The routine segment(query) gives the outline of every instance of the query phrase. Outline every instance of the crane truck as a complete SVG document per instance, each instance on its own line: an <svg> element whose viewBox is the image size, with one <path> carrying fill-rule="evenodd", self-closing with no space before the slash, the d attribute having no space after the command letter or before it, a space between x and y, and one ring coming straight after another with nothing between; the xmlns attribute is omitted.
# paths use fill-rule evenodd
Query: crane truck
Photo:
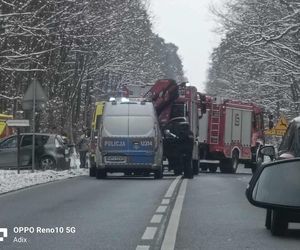
<svg viewBox="0 0 300 250"><path fill-rule="evenodd" d="M144 96L147 99L152 101L155 107L161 129L164 135L163 146L164 157L168 159L169 165L169 169L172 169L177 176L183 173L185 178L193 178L194 174L199 174L199 158L198 141L197 141L199 130L199 120L205 112L205 96L197 91L196 87L192 86L187 86L186 83L177 84L175 80L169 79L161 79L156 82Z"/></svg>

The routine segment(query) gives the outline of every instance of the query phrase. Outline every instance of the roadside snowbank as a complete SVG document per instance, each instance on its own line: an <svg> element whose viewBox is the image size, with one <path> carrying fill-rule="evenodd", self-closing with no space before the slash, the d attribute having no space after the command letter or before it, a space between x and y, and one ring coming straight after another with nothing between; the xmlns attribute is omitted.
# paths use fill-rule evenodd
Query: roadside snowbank
<svg viewBox="0 0 300 250"><path fill-rule="evenodd" d="M0 170L0 194L16 190L35 185L50 182L79 176L84 175L88 175L88 169L80 169L79 166L80 163L77 154L73 154L71 157L71 169L62 171L55 171L51 170L41 171L36 170L33 174L30 170L21 170L19 175L16 170Z"/></svg>
<svg viewBox="0 0 300 250"><path fill-rule="evenodd" d="M88 174L88 169L69 169L71 170L59 171L48 170L44 171L37 171L33 173L29 170L22 170L18 175L16 170L0 170L0 194L16 190L35 185L54 181L59 180L65 179Z"/></svg>

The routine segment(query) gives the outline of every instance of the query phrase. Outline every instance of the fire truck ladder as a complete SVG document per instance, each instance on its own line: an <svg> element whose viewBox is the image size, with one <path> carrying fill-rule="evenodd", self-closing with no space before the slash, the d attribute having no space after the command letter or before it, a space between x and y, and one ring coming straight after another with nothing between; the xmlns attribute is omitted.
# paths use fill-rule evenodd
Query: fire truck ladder
<svg viewBox="0 0 300 250"><path fill-rule="evenodd" d="M212 104L211 122L210 133L210 144L217 144L219 143L220 127L220 105L216 104Z"/></svg>

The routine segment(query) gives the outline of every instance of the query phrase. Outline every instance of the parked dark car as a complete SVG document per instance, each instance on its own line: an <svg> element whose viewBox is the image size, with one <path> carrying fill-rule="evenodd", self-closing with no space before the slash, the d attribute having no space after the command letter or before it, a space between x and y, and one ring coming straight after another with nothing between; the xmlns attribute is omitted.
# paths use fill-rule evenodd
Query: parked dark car
<svg viewBox="0 0 300 250"><path fill-rule="evenodd" d="M64 142L61 136L56 134L35 134L35 146L36 168L45 170L48 169L65 169L69 168L69 148ZM13 135L5 138L0 141L0 169L13 169L17 167L17 136ZM27 134L21 134L20 143L20 151L21 167L26 168L30 167L32 163L32 145L33 135L29 133Z"/></svg>
<svg viewBox="0 0 300 250"><path fill-rule="evenodd" d="M288 159L275 161L264 164L260 167L252 178L247 188L246 195L250 203L256 206L268 209L267 210L265 227L270 230L273 235L284 235L287 231L289 222L293 222L300 223L300 158L295 158L293 159ZM273 154L271 146L265 149L267 154Z"/></svg>

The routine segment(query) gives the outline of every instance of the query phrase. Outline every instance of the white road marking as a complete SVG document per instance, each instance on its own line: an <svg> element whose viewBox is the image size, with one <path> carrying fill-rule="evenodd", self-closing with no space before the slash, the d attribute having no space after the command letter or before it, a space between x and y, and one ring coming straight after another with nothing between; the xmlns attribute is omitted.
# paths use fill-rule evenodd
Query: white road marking
<svg viewBox="0 0 300 250"><path fill-rule="evenodd" d="M147 227L142 237L142 240L152 240L154 237L157 230L157 227Z"/></svg>
<svg viewBox="0 0 300 250"><path fill-rule="evenodd" d="M161 214L154 214L150 222L153 223L160 223L162 219L163 215Z"/></svg>
<svg viewBox="0 0 300 250"><path fill-rule="evenodd" d="M184 199L186 191L187 183L187 179L184 179L182 183L172 212L166 232L164 238L162 245L161 250L174 250L176 239L178 227Z"/></svg>
<svg viewBox="0 0 300 250"><path fill-rule="evenodd" d="M150 246L144 245L138 245L136 248L136 250L149 250L150 248Z"/></svg>
<svg viewBox="0 0 300 250"><path fill-rule="evenodd" d="M163 199L161 203L163 205L169 205L170 201L170 199Z"/></svg>
<svg viewBox="0 0 300 250"><path fill-rule="evenodd" d="M159 206L156 211L156 213L165 213L168 206Z"/></svg>
<svg viewBox="0 0 300 250"><path fill-rule="evenodd" d="M177 184L179 181L181 177L182 176L177 176L173 182L172 182L165 195L165 198L171 198L177 185Z"/></svg>

